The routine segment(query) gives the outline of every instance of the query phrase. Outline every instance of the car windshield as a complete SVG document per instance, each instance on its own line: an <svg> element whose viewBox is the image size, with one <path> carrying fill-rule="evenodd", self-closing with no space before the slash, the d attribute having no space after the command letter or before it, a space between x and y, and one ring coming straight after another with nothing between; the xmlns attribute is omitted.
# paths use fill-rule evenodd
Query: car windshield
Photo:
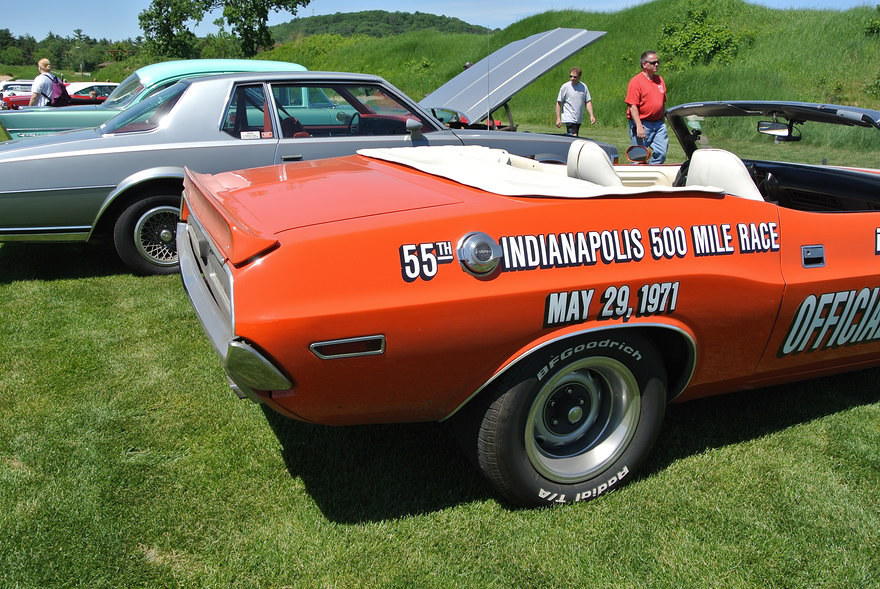
<svg viewBox="0 0 880 589"><path fill-rule="evenodd" d="M735 153L744 159L857 167L880 167L880 133L877 129L812 121L796 122L792 125L793 130L790 134L787 129L789 121L783 117L763 116L750 116L696 117L692 116L684 119L691 132L698 131L701 136L696 146L724 149ZM775 123L779 131L762 133L758 131L758 122Z"/></svg>
<svg viewBox="0 0 880 589"><path fill-rule="evenodd" d="M133 101L141 92L144 88L136 71L128 77L116 87L104 103L104 107L115 108L123 108Z"/></svg>
<svg viewBox="0 0 880 589"><path fill-rule="evenodd" d="M102 125L100 129L103 134L114 134L147 131L157 128L161 123L162 119L168 114L188 87L189 83L179 83L168 88L133 107L125 110Z"/></svg>

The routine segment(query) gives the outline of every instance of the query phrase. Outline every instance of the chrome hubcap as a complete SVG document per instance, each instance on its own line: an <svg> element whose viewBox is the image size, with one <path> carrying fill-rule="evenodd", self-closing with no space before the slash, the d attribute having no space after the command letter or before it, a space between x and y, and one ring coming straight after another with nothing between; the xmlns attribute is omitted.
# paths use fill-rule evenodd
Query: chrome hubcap
<svg viewBox="0 0 880 589"><path fill-rule="evenodd" d="M634 376L626 366L615 359L604 357L590 357L572 363L544 383L539 390L528 412L524 440L528 457L532 464L545 478L560 483L572 483L587 479L606 468L622 454L635 432L640 414L640 392Z"/></svg>

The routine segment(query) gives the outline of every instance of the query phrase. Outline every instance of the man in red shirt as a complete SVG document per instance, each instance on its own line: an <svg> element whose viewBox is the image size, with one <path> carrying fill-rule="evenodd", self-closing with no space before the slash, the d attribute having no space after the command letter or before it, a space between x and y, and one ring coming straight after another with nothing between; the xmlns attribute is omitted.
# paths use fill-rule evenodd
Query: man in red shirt
<svg viewBox="0 0 880 589"><path fill-rule="evenodd" d="M634 76L629 82L625 101L627 105L626 115L629 120L630 139L633 145L646 145L652 149L651 164L661 164L665 162L668 146L668 135L664 122L666 94L666 84L662 77L657 74L660 62L655 51L645 51L640 58L642 71Z"/></svg>

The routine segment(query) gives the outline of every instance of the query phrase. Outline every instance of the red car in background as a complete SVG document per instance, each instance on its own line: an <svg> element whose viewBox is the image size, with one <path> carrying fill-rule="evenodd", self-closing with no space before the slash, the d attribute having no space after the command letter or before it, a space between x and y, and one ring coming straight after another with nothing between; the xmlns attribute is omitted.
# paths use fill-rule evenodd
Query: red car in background
<svg viewBox="0 0 880 589"><path fill-rule="evenodd" d="M108 82L74 82L65 84L71 99L70 105L99 104L106 100L119 83ZM17 109L28 105L32 94L31 89L31 81L7 85L1 93L4 109Z"/></svg>
<svg viewBox="0 0 880 589"><path fill-rule="evenodd" d="M106 82L74 82L67 85L67 89L71 99L71 104L102 104L118 85L118 83Z"/></svg>
<svg viewBox="0 0 880 589"><path fill-rule="evenodd" d="M14 80L12 81L4 82L0 90L0 99L2 99L2 104L0 104L0 108L9 109L17 108L23 105L27 105L31 95L31 90L32 80Z"/></svg>

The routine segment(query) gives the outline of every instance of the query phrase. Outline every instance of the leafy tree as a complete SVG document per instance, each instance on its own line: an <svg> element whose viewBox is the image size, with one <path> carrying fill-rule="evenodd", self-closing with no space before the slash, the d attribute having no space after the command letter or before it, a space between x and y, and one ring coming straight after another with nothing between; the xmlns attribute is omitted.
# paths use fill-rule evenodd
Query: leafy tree
<svg viewBox="0 0 880 589"><path fill-rule="evenodd" d="M880 18L868 18L865 24L865 36L880 36ZM875 7L880 17L880 4Z"/></svg>
<svg viewBox="0 0 880 589"><path fill-rule="evenodd" d="M238 39L224 29L224 21L221 17L213 22L218 28L218 32L213 35L209 34L200 41L200 56L203 58L238 58L242 57L242 53Z"/></svg>
<svg viewBox="0 0 880 589"><path fill-rule="evenodd" d="M37 49L37 41L32 35L23 35L16 40L15 46L19 48L22 52L23 56L21 64L36 64L36 62L39 58L35 56Z"/></svg>
<svg viewBox="0 0 880 589"><path fill-rule="evenodd" d="M159 55L193 57L197 50L197 39L190 30L190 25L200 22L207 12L222 8L223 18L230 27L233 35L237 37L241 53L246 57L252 57L262 48L271 47L272 41L267 24L269 11L285 10L295 14L298 7L307 5L309 0L152 0L149 8L140 13L139 21L150 50ZM210 44L216 49L217 39ZM228 41L227 37L222 39L223 44Z"/></svg>
<svg viewBox="0 0 880 589"><path fill-rule="evenodd" d="M136 54L140 50L139 36L137 41L132 41L131 39L124 41L114 42L107 47L106 56L112 61L121 61Z"/></svg>
<svg viewBox="0 0 880 589"><path fill-rule="evenodd" d="M26 63L24 52L17 47L11 46L0 49L0 63L7 64L17 65Z"/></svg>
<svg viewBox="0 0 880 589"><path fill-rule="evenodd" d="M173 56L183 58L196 57L196 48L197 36L189 29L200 21L208 7L208 2L201 0L152 0L150 6L139 14L138 19L146 41L146 48L148 52L161 56Z"/></svg>
<svg viewBox="0 0 880 589"><path fill-rule="evenodd" d="M726 26L709 19L707 8L690 8L683 22L666 23L661 29L661 38L658 48L663 56L675 67L682 61L689 65L706 64L714 62L727 63L731 62L741 48L752 41L749 35L736 33Z"/></svg>
<svg viewBox="0 0 880 589"><path fill-rule="evenodd" d="M4 49L15 45L15 37L11 33L9 29L4 28L0 30L0 49Z"/></svg>

